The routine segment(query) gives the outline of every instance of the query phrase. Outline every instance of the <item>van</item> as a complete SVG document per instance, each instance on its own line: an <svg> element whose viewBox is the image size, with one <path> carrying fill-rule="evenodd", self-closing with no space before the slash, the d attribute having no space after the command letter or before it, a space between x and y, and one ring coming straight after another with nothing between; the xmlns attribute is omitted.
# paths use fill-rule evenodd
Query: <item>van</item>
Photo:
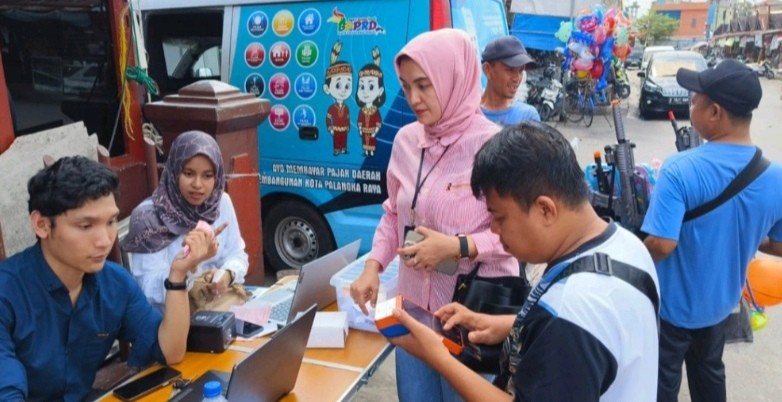
<svg viewBox="0 0 782 402"><path fill-rule="evenodd" d="M673 46L666 45L664 46L650 46L645 48L643 52L642 60L641 65L641 71L646 70L650 59L654 53L664 51L673 51L675 50Z"/></svg>
<svg viewBox="0 0 782 402"><path fill-rule="evenodd" d="M386 171L394 137L400 127L416 119L404 97L394 69L393 58L406 43L421 32L447 27L463 29L472 37L479 52L491 39L508 33L504 3L499 0L375 0L271 1L249 0L133 0L134 13L141 15L144 46L148 55L148 72L161 89L160 97L174 93L180 88L201 79L217 79L271 101L270 116L258 127L263 239L263 250L267 265L275 269L296 268L360 237L363 254L371 248L373 236L382 213L381 203L386 199Z"/></svg>

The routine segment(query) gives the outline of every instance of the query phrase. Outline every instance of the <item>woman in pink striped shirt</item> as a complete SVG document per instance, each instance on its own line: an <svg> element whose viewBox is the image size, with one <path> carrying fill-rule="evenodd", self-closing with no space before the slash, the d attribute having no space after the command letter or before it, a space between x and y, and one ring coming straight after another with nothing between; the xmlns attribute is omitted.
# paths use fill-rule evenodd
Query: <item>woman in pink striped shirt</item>
<svg viewBox="0 0 782 402"><path fill-rule="evenodd" d="M401 128L395 138L387 173L388 199L383 203L384 214L376 231L370 256L361 275L351 286L352 297L363 310L367 301L376 303L380 272L397 254L405 260L399 275L399 293L415 303L433 312L452 300L457 274L468 272L480 262L480 276L519 275L519 262L504 251L498 237L490 232L491 217L484 200L476 199L471 192L470 179L474 155L486 141L501 129L483 116L480 110L480 76L477 52L466 33L450 28L420 34L404 47L396 57L395 67L408 103L418 120ZM400 401L437 400L448 401L460 399L447 382L424 363L397 348L397 387ZM425 238L415 245L403 247L406 229L412 228ZM457 271L451 275L437 271L435 267L447 264L457 259Z"/></svg>

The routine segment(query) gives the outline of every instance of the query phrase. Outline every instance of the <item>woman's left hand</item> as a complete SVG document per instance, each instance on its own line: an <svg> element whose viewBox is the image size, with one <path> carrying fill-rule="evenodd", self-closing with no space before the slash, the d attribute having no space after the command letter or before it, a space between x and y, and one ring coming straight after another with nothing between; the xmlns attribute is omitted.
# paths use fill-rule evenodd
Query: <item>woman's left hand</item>
<svg viewBox="0 0 782 402"><path fill-rule="evenodd" d="M449 236L434 230L421 226L416 226L415 231L424 236L425 239L414 245L400 248L397 250L400 255L407 255L412 256L404 262L409 267L418 270L433 270L440 263L448 259L452 259L459 254L459 239L455 236Z"/></svg>
<svg viewBox="0 0 782 402"><path fill-rule="evenodd" d="M212 269L204 274L204 279L206 283L206 286L210 293L214 295L219 296L225 293L230 285L232 276L228 270L220 269ZM217 280L217 281L214 280L219 271L223 272Z"/></svg>

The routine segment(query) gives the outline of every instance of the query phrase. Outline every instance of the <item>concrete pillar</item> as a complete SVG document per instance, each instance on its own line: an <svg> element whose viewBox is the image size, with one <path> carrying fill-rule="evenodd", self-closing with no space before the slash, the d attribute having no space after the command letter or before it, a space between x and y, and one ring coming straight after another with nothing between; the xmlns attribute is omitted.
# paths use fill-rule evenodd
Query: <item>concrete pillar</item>
<svg viewBox="0 0 782 402"><path fill-rule="evenodd" d="M232 198L250 262L248 275L263 277L262 238L261 212L258 171L258 125L268 116L270 109L269 101L256 98L254 95L242 93L236 88L223 82L212 80L204 80L184 87L175 95L168 95L163 100L145 105L144 114L159 130L163 138L163 151L167 155L173 141L180 133L190 130L199 130L213 135L221 149L227 177L227 191ZM242 181L237 183L231 184L236 180ZM254 176L253 180L246 179Z"/></svg>

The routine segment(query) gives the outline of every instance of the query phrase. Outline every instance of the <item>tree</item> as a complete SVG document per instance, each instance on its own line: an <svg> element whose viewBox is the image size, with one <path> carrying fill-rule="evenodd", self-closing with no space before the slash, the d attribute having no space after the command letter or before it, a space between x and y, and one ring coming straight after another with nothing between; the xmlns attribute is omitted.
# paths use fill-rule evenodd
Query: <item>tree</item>
<svg viewBox="0 0 782 402"><path fill-rule="evenodd" d="M666 39L670 38L679 26L679 21L667 16L650 10L647 14L637 19L634 24L638 31L640 37L646 45L650 45Z"/></svg>

